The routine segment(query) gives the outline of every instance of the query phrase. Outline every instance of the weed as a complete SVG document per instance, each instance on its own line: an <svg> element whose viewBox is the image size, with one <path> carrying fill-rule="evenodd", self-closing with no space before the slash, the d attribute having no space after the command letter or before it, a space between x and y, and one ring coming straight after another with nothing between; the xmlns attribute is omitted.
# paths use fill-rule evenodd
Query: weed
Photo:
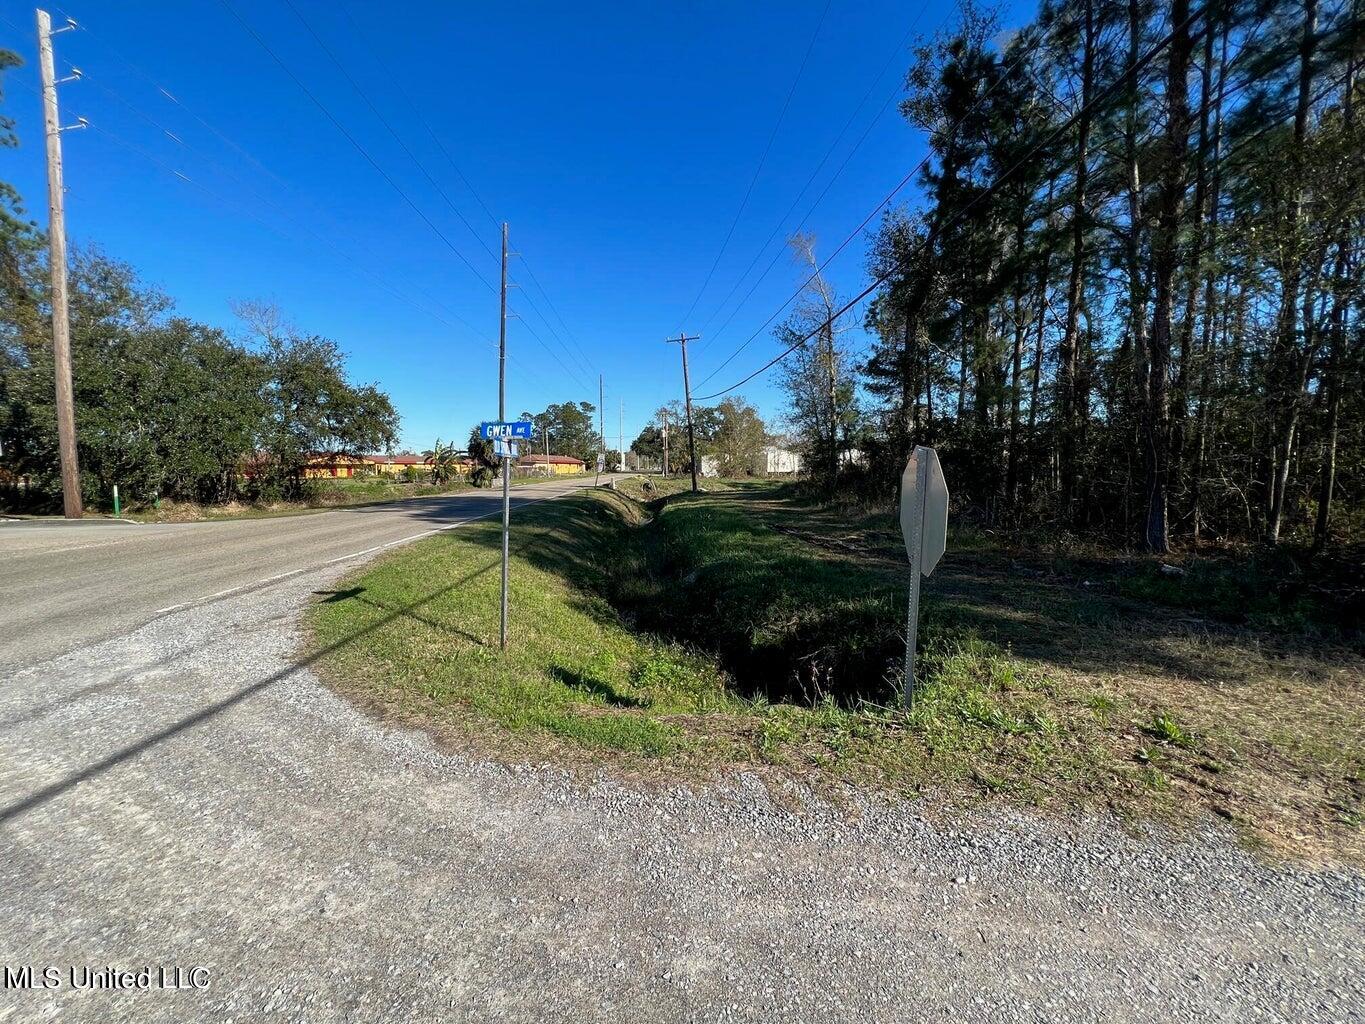
<svg viewBox="0 0 1365 1024"><path fill-rule="evenodd" d="M1098 721L1102 723L1107 723L1118 706L1118 702L1106 694L1097 692L1087 697L1087 703Z"/></svg>
<svg viewBox="0 0 1365 1024"><path fill-rule="evenodd" d="M1186 729L1182 727L1170 713L1165 711L1155 712L1145 727L1145 732L1157 739L1184 748L1194 747L1194 738Z"/></svg>

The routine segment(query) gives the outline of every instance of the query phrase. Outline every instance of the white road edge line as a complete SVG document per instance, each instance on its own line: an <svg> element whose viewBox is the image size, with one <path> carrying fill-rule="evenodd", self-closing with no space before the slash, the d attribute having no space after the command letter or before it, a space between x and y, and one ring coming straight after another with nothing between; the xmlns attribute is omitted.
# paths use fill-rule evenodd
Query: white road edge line
<svg viewBox="0 0 1365 1024"><path fill-rule="evenodd" d="M482 519L501 514L501 507L492 511L474 516L379 545L332 558L316 564L288 571L237 586L206 596L159 609L152 613L153 618L220 599L245 590L320 569L335 563L349 560L456 528ZM580 486L563 493L520 502L516 507L522 508L545 501L557 499L584 487Z"/></svg>

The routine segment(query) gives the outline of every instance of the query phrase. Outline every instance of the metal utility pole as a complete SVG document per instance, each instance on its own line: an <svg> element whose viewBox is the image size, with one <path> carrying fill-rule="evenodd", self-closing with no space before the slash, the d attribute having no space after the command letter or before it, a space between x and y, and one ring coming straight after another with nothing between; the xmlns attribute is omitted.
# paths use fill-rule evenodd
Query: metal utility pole
<svg viewBox="0 0 1365 1024"><path fill-rule="evenodd" d="M50 266L56 415L61 469L64 515L70 519L79 519L83 514L76 439L69 328L68 290L61 141L60 134L64 129L60 125L52 44L51 18L47 11L37 10L36 17L44 113L48 180ZM68 25L57 33L75 28L75 22L68 20ZM86 127L82 119L73 127Z"/></svg>
<svg viewBox="0 0 1365 1024"><path fill-rule="evenodd" d="M502 478L502 557L501 590L500 648L505 651L507 646L509 570L510 492L511 461L505 457L501 460ZM502 228L501 281L500 296L499 381L499 422L506 421L505 389L507 300L508 225L503 221ZM510 445L510 441L503 442Z"/></svg>
<svg viewBox="0 0 1365 1024"><path fill-rule="evenodd" d="M602 455L598 462L598 477L595 483L599 482L601 469L605 464L605 448L606 442L605 438L604 415L604 391L603 376L599 373L599 433L603 446Z"/></svg>
<svg viewBox="0 0 1365 1024"><path fill-rule="evenodd" d="M687 336L681 333L679 339L666 339L666 343L679 343L681 347L685 394L685 403L687 420L689 451L691 470L692 492L699 491L697 476L698 469L696 455L694 430L690 392L690 382L686 346L688 341L697 340L702 336Z"/></svg>
<svg viewBox="0 0 1365 1024"><path fill-rule="evenodd" d="M620 408L618 430L618 449L620 456L620 471L625 472L628 468L626 462L624 447L624 402L622 398L620 401Z"/></svg>

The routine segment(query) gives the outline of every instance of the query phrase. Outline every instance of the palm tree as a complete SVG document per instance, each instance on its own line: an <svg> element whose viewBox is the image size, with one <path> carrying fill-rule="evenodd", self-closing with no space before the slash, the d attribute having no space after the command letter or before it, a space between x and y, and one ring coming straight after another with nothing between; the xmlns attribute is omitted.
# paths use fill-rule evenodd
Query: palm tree
<svg viewBox="0 0 1365 1024"><path fill-rule="evenodd" d="M447 484L455 474L459 461L457 452L453 444L443 444L438 436L433 449L423 452L424 458L429 466L433 484Z"/></svg>

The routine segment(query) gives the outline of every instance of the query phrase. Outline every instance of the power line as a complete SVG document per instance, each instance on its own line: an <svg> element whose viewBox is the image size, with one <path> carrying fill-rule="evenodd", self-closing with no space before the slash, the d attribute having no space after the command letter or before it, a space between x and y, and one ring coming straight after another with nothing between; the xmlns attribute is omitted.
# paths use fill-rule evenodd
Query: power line
<svg viewBox="0 0 1365 1024"><path fill-rule="evenodd" d="M765 372L868 296L878 287L886 282L899 266L900 260L892 268L876 279L856 297L806 335L758 369L735 384L717 393L699 397L696 401L707 401L727 394ZM1230 162L1235 154L1270 131L1283 125L1282 119L1266 123L1256 133L1241 140L1221 158L1224 163ZM952 220L957 220L973 206L1000 185L1034 154L1029 155L1014 166L984 191L955 214ZM1345 76L1332 81L1309 102L1315 106L1334 89L1348 81L1351 76L1349 71ZM1264 76L1251 76L1235 90L1240 91ZM1034 153L1050 144L1058 133L1036 147ZM1154 56L1150 54L1138 62L1139 66ZM1167 45L1172 37L1168 36L1161 46ZM1072 118L1078 120L1082 109ZM1296 55L1291 54L1289 60L1297 59ZM927 241L920 246L921 250L927 245ZM1197 16L1192 14L1190 22Z"/></svg>
<svg viewBox="0 0 1365 1024"><path fill-rule="evenodd" d="M682 319L684 323L688 320L707 288L729 244L751 196L804 71L828 12L831 0L826 0L825 5L777 119L769 136L762 155L721 247L701 287Z"/></svg>
<svg viewBox="0 0 1365 1024"><path fill-rule="evenodd" d="M703 385L718 374L727 365L764 332L782 310L801 295L805 289L839 254L862 230L876 213L881 209L926 165L933 153L928 153L855 230L848 235L840 245L798 289L724 361L702 379ZM722 334L768 274L776 265L784 250L779 249L763 272L715 334ZM975 111L976 105L985 100L998 82L1006 80L1026 54L1023 51L966 113L950 129L955 132L963 121ZM823 199L833 182L833 177L796 229L800 230ZM1251 73L1242 83L1229 93L1229 97L1245 89L1261 77L1260 73ZM877 121L875 117L854 148L844 160L845 166ZM1097 152L1101 151L1111 142L1122 138L1121 132L1107 142L1093 147ZM893 99L894 94L883 107L883 112Z"/></svg>
<svg viewBox="0 0 1365 1024"><path fill-rule="evenodd" d="M922 5L907 31L872 80L863 96L818 164L742 274L701 327L703 334L737 291L817 178L871 97L877 85L907 45L927 8ZM902 90L899 84L870 122L843 162L826 185L820 197L795 230L800 229L824 197L885 112ZM705 349L707 342L703 342L697 349Z"/></svg>
<svg viewBox="0 0 1365 1024"><path fill-rule="evenodd" d="M1200 16L1201 11L1192 13L1132 65L1125 75L1116 77L1114 82L1055 129L1052 133L955 213L941 228L949 227L985 198L991 195L1031 159L1044 150L1069 129L1086 113L1126 84L1127 75L1140 71L1174 40L1178 33L1187 29ZM742 386L784 359L820 331L832 324L888 280L904 261L903 257L875 279L859 294L768 362L741 380L718 392L698 397L697 401L708 401L722 396ZM921 252L935 235L932 231L916 250ZM1208 30L1207 24L1193 39ZM820 273L818 269L812 279Z"/></svg>
<svg viewBox="0 0 1365 1024"><path fill-rule="evenodd" d="M457 176L473 196L496 230L500 228L500 224L478 192L462 171L440 138L402 84L401 77L395 74L389 64L376 51L370 50L374 58L438 148ZM347 3L343 1L337 5L355 30L363 37L364 31L352 14Z"/></svg>
<svg viewBox="0 0 1365 1024"><path fill-rule="evenodd" d="M174 142L182 149L196 156L250 194L253 199L271 208L287 220L292 219L289 211L255 189L230 170L200 151L117 91L87 76L87 82L116 100ZM162 161L153 154L105 129L95 126L113 141L117 142L175 176L191 184L225 206L235 206L275 233L285 237L276 224L265 220L241 203L234 203ZM312 240L328 249L377 282L401 301L414 304L411 298L401 295L390 285L329 240L301 222L295 221L295 227L307 234ZM438 300L418 289L413 290L457 320L477 337L491 345L492 341L476 327ZM453 330L455 326L441 318L444 324Z"/></svg>
<svg viewBox="0 0 1365 1024"><path fill-rule="evenodd" d="M896 195L927 165L933 154L932 148L928 148L925 155L891 190L864 219L835 249L833 253L822 262L807 280L802 283L773 313L770 317L723 362L702 380L702 385L727 365L768 327L786 307L799 298L809 284L815 280L829 265L863 230L880 211L887 206ZM961 126L991 94L999 83L1005 80L1018 64L1027 55L1027 51L1022 51L1015 58L1009 67L1005 69L973 103L971 107L952 124L950 132L955 133ZM776 263L781 254L779 250L763 276L769 272ZM755 283L749 294L751 295L759 282ZM823 192L816 205L824 198ZM721 331L731 321L727 320ZM829 192L827 186L824 192ZM802 225L806 222L803 218Z"/></svg>
<svg viewBox="0 0 1365 1024"><path fill-rule="evenodd" d="M588 366L592 365L591 360L582 347L553 303L548 293L536 277L524 254L521 257L523 265L531 281L539 291L576 350L582 355Z"/></svg>
<svg viewBox="0 0 1365 1024"><path fill-rule="evenodd" d="M395 180L292 70L236 10L228 0L220 0L221 4L243 29L272 59L348 141L445 245L454 254L462 261L489 290L496 294L497 290L460 251Z"/></svg>
<svg viewBox="0 0 1365 1024"><path fill-rule="evenodd" d="M567 375L574 378L580 385L590 391L590 387L576 371L569 368L539 335L527 320L514 313L511 315L517 315L523 326L554 360Z"/></svg>
<svg viewBox="0 0 1365 1024"><path fill-rule="evenodd" d="M423 163L413 152L361 86L298 9L292 0L283 0L314 41L356 92L369 109L394 139L402 150L437 192L445 203L491 258L498 258L491 248L485 243L442 187L428 171ZM472 271L482 279L482 275L469 261L465 261Z"/></svg>
<svg viewBox="0 0 1365 1024"><path fill-rule="evenodd" d="M94 131L131 152L143 158L165 172L192 186L226 208L240 210L253 220L282 238L290 238L277 224L260 216L244 204L233 201L179 170L146 149L97 124L90 124ZM457 327L443 316L401 292L393 285L323 237L303 226L312 239L327 248L399 301L416 309L452 331L457 331ZM495 351L498 345L458 314L428 294L418 289L413 290L437 308L443 310ZM523 369L539 377L546 385L551 382L513 356L513 360ZM276 205L264 199L267 205Z"/></svg>
<svg viewBox="0 0 1365 1024"><path fill-rule="evenodd" d="M523 289L521 294L540 321L546 328L550 335L569 358L571 365L591 374L591 369L575 359L574 355L536 304L527 290ZM550 353L565 371L569 375L576 377L586 387L591 387L582 378L578 377L577 370L559 360L558 356L546 346ZM530 325L522 318L523 323L530 329Z"/></svg>
<svg viewBox="0 0 1365 1024"><path fill-rule="evenodd" d="M167 100L181 109L207 130L267 175L288 188L293 187L269 168L250 152L187 105L143 68L134 62L104 37L90 29L82 20L77 28L92 38L129 69L153 87ZM55 8L65 17L70 17L59 7Z"/></svg>
<svg viewBox="0 0 1365 1024"><path fill-rule="evenodd" d="M168 173L191 185L225 207L239 209L252 219L281 237L288 237L277 224L262 217L243 204L233 202L202 183L170 165L147 150L98 125L91 125L96 131ZM452 331L456 330L455 325L411 297L402 294L398 289L305 225L297 225L318 243L329 249L401 302L427 315ZM199 156L250 193L259 201L281 213L285 213L278 205L256 192L233 174L190 146L114 90L101 86L102 90L113 96L188 151ZM419 289L414 290L434 306L443 310L491 347L496 349L497 345L476 327L438 300ZM518 366L530 372L548 384L548 380L513 356Z"/></svg>
<svg viewBox="0 0 1365 1024"><path fill-rule="evenodd" d="M278 225L266 220L242 204L235 203L186 174L163 161L147 150L119 136L105 128L100 128L101 133L117 144L142 157L167 173L178 178L194 187L216 202L228 208L236 208L243 211L252 219L281 237L287 237ZM253 198L289 218L288 212L268 198L262 195L230 171L187 143L179 136L135 104L110 87L97 82L92 82L102 91L108 94L181 147L198 156L208 164L224 174L236 184L251 194ZM415 308L431 317L451 330L455 330L455 326L443 317L398 291L395 287L357 261L338 247L303 224L295 224L316 242L326 247L362 273L371 278L382 288L400 301ZM132 70L136 72L164 96L183 109L217 136L268 174L288 187L292 187L270 171L247 151L224 133L210 124L183 104L166 88L159 83L149 74L121 54L114 51L112 46L104 45ZM496 348L496 343L458 314L433 297L416 288L417 293L461 323L485 343ZM536 339L567 373L573 374L558 358L533 329L527 324L528 329ZM546 383L549 381L534 370L529 368L514 356L513 359L522 369L526 369ZM385 126L402 146L402 141L386 121ZM279 62L279 58L266 46L267 52ZM347 75L348 80L360 92L359 86ZM382 115L370 104L376 115L383 121ZM316 100L305 88L305 92L316 104ZM243 23L243 27L252 34L249 26ZM320 46L326 51L325 44L317 40ZM295 8L294 13L303 21ZM537 308L536 313L544 319ZM343 127L341 131L349 137ZM405 151L412 155L404 145ZM335 61L330 52L327 54ZM230 13L236 14L229 7ZM90 34L95 39L95 33ZM309 27L305 21L305 28ZM414 162L418 162L414 156Z"/></svg>
<svg viewBox="0 0 1365 1024"><path fill-rule="evenodd" d="M397 142L463 224L483 247L490 257L497 258L422 162L412 151L325 42L321 39L291 0L284 0L315 41ZM376 62L439 149L454 172L471 194L494 226L498 227L499 223L432 127L402 85L399 78L379 55L375 54ZM558 335L554 327L535 305L530 296L523 292L534 311L572 360L576 358ZM358 33L364 31L343 2L340 7L347 20ZM552 305L544 289L537 282L537 286L548 304ZM530 268L522 257L527 272L534 278ZM587 365L579 363L586 370L591 371Z"/></svg>

